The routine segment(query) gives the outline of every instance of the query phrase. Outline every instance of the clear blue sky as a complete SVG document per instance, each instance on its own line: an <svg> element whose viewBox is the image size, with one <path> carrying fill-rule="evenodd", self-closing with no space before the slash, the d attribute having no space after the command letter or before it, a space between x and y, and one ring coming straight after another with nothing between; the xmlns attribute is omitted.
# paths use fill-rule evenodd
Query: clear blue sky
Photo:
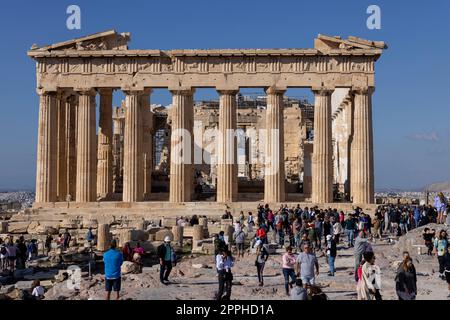
<svg viewBox="0 0 450 320"><path fill-rule="evenodd" d="M373 101L376 187L416 188L432 182L450 179L450 40L450 1L436 0L432 2L410 1L351 0L307 1L299 0L257 1L235 0L131 1L17 1L4 2L0 12L1 48L0 70L0 188L34 187L38 110L38 97L35 91L35 64L25 54L33 43L44 45L110 29L132 33L131 48L147 49L198 48L310 48L317 33L344 36L353 35L369 39L387 41L389 48L376 64L376 90ZM73 31L66 29L66 7L71 4L78 4L82 11L82 29ZM371 3L381 6L381 30L369 30L366 26L366 9ZM169 103L169 94L158 91L152 98L152 103ZM195 98L216 97L213 92L200 90ZM288 90L291 95L304 94L304 91Z"/></svg>

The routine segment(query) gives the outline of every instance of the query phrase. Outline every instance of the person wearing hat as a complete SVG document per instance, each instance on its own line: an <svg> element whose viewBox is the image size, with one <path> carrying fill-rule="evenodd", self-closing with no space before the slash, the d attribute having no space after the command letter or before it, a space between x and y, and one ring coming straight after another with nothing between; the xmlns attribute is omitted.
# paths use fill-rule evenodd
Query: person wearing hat
<svg viewBox="0 0 450 320"><path fill-rule="evenodd" d="M110 249L104 253L103 258L104 264L105 278L105 282L106 300L110 300L111 291L114 290L116 293L116 300L118 300L121 287L121 268L123 261L123 256L121 252L117 248L117 244L116 240L112 240L110 245Z"/></svg>
<svg viewBox="0 0 450 320"><path fill-rule="evenodd" d="M171 240L169 236L164 237L164 243L161 244L157 249L160 265L160 282L166 285L167 285L169 281L168 278L172 269L172 261L173 249L170 244Z"/></svg>
<svg viewBox="0 0 450 320"><path fill-rule="evenodd" d="M335 270L335 260L337 253L336 242L333 236L329 235L327 235L327 252L326 250L328 260L329 268L328 276L334 276Z"/></svg>

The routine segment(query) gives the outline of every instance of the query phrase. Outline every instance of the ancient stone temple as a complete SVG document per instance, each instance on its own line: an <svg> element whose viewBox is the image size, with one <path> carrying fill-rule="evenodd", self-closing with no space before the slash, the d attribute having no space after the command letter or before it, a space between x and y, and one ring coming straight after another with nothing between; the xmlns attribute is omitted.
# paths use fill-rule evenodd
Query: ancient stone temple
<svg viewBox="0 0 450 320"><path fill-rule="evenodd" d="M220 204L235 208L244 208L243 203L267 202L273 205L290 202L324 205L339 201L361 205L374 203L374 171L372 115L372 95L374 91L374 64L387 46L382 42L350 37L346 39L321 35L316 38L312 49L231 49L209 50L132 50L128 48L129 34L109 31L43 47L33 46L27 55L37 62L37 92L40 98L35 208L133 208L139 211L191 203ZM172 104L167 108L151 104L152 89L165 88L172 93ZM286 98L285 93L288 88L310 88L314 94L315 103ZM215 88L220 96L218 101L194 103L195 88ZM264 88L264 97L247 100L238 92L242 88ZM113 108L113 94L121 90L126 97L120 107Z"/></svg>

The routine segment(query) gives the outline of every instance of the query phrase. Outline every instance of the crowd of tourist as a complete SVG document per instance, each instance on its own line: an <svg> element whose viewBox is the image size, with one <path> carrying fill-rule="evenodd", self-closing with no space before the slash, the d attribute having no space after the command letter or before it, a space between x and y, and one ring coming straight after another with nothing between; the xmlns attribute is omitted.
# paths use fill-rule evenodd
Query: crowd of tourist
<svg viewBox="0 0 450 320"><path fill-rule="evenodd" d="M377 208L374 215L366 214L360 207L348 212L330 208L306 207L302 209L300 205L290 208L286 205L273 210L269 205L259 205L254 214L241 212L238 216L234 216L227 210L221 219L232 219L235 231L231 239L227 239L223 230L216 235L214 241L215 246L214 263L217 273L219 287L216 294L216 300L227 300L231 298L233 275L232 270L236 260L231 253L236 252L236 259L242 259L249 250L254 249L256 273L259 286L264 286L264 267L272 251L270 247L285 248L285 252L280 259L284 281L284 291L292 300L327 299L315 282L320 271L318 257L325 256L328 267L327 277L336 276L335 261L339 258L338 251L346 248L353 251L355 263L353 272L355 279L358 300L381 300L381 272L376 263L376 256L371 244L381 240L389 241L409 232L418 227L432 223L450 225L449 203L441 193L436 196L434 205L382 205ZM121 287L121 267L124 261L133 261L142 271L144 250L139 243L133 248L127 242L119 249L114 239L108 251L104 253L106 299L110 299L113 290L118 300ZM9 236L0 240L0 271L13 273L17 269L25 269L26 263L38 257L38 244L36 239L25 240L23 236L16 238ZM450 298L450 249L447 231L443 229L424 227L422 236L428 255L436 255L439 268L439 277L447 281ZM417 273L409 252L404 252L402 262L398 268L395 279L395 288L399 300L414 300L417 295ZM170 284L169 276L177 258L168 235L157 249L157 256L160 266L160 282L165 285ZM42 245L43 254L48 254L53 249L67 250L71 244L71 235L67 231L54 238L48 234ZM199 218L195 215L190 218L178 218L176 224L180 226L199 224ZM45 290L36 281L33 285L31 295L36 299L42 298ZM85 237L91 249L95 241L95 237L90 227ZM247 249L248 234L255 235Z"/></svg>

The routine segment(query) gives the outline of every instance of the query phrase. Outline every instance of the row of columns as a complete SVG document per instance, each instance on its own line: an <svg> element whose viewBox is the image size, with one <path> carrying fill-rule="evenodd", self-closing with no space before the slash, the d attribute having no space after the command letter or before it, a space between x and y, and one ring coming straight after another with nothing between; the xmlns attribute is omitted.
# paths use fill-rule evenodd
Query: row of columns
<svg viewBox="0 0 450 320"><path fill-rule="evenodd" d="M37 158L36 203L70 200L81 202L95 202L97 197L106 198L113 193L112 158L112 141L113 137L112 118L112 89L100 89L99 128L98 137L96 131L96 90L75 90L75 94L63 95L52 92L40 92L39 128ZM124 90L126 97L126 113L125 120L123 202L133 202L148 200L151 192L152 149L150 97L151 89ZM170 201L175 203L191 201L193 190L193 99L194 89L171 91L173 97L170 180ZM351 188L354 203L373 203L373 143L371 102L372 88L354 89L354 138L352 143ZM312 203L331 203L333 199L332 135L331 100L333 89L325 88L313 88L315 99L314 138L312 165ZM265 201L269 203L284 202L285 198L283 97L286 90L271 87L267 89L266 136ZM236 90L218 90L220 96L219 125L217 201L225 203L237 201L237 154L235 130L237 125L236 106ZM66 199L67 195L75 195L75 199ZM76 175L74 167L76 162Z"/></svg>

